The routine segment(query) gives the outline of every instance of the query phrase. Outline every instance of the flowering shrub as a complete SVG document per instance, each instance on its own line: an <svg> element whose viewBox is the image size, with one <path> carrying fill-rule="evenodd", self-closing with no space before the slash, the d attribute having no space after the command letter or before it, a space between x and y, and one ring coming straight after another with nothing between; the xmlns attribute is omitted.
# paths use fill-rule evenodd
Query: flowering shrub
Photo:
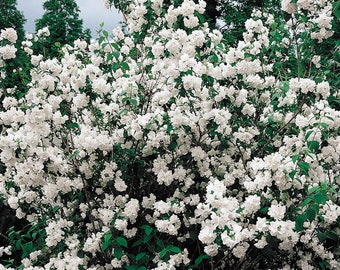
<svg viewBox="0 0 340 270"><path fill-rule="evenodd" d="M339 91L329 78L328 65L339 64L313 53L309 46L321 43L332 35L332 1L282 1L282 8L287 14L287 25L266 12L255 11L245 25L247 30L237 47L226 47L219 31L209 29L201 16L206 6L205 1L184 0L181 5L164 10L161 1L147 1L137 0L125 5L123 11L128 27L128 34L116 28L111 36L105 29L97 43L91 44L78 40L74 45L61 48L61 58L46 59L42 56L31 54L31 81L24 97L17 99L13 89L6 89L6 96L2 96L0 155L2 170L0 185L0 195L3 202L16 211L17 218L27 220L30 224L19 230L13 228L7 235L8 246L0 247L0 255L5 256L3 264L12 269L229 269L288 269L339 269L339 240L340 128ZM7 39L0 51L7 52L15 35L8 29L1 32L2 40ZM1 54L3 67L5 60L14 57L13 51Z"/></svg>

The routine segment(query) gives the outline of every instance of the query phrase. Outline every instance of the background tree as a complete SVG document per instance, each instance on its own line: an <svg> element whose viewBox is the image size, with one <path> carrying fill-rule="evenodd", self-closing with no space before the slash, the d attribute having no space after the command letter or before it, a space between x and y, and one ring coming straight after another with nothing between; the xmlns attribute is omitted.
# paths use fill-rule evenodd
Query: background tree
<svg viewBox="0 0 340 270"><path fill-rule="evenodd" d="M21 47L21 43L25 38L24 24L26 20L22 12L17 9L17 0L2 0L0 3L0 29L12 28L16 30L18 38L15 44L14 44L17 50L16 55L18 56L14 59L5 60L5 71L6 75L4 79L1 80L0 87L7 91L7 89L16 88L16 91L13 91L17 97L21 97L25 91L25 83L28 78L27 72L25 73L28 69L29 61L27 56Z"/></svg>
<svg viewBox="0 0 340 270"><path fill-rule="evenodd" d="M10 28L14 28L17 32L18 36L18 42L22 42L25 37L24 24L26 20L24 17L23 13L18 10L17 7L17 1L15 0L3 0L1 1L0 2L0 9L1 13L0 20L0 29Z"/></svg>
<svg viewBox="0 0 340 270"><path fill-rule="evenodd" d="M43 5L45 12L42 17L36 21L36 30L37 32L45 27L49 28L50 35L46 39L44 46L44 51L41 47L37 50L45 56L54 57L58 55L58 44L62 46L67 44L72 45L75 40L80 39L84 39L90 41L91 34L89 29L83 30L83 21L79 17L80 10L78 6L74 0L46 0Z"/></svg>

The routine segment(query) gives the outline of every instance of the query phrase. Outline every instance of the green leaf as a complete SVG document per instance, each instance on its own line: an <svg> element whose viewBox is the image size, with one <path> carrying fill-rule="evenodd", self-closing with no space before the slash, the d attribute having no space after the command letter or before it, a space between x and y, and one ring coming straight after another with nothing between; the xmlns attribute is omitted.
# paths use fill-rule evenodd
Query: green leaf
<svg viewBox="0 0 340 270"><path fill-rule="evenodd" d="M316 141L308 141L307 144L309 150L315 153L316 152L319 150L320 143Z"/></svg>
<svg viewBox="0 0 340 270"><path fill-rule="evenodd" d="M148 269L144 266L140 266L140 268L139 266L137 270L146 270Z"/></svg>
<svg viewBox="0 0 340 270"><path fill-rule="evenodd" d="M100 45L101 44L102 44L105 39L105 37L103 36L101 36L98 41Z"/></svg>
<svg viewBox="0 0 340 270"><path fill-rule="evenodd" d="M195 260L195 266L199 266L204 259L209 259L212 257L208 256L210 255L204 254L200 256Z"/></svg>
<svg viewBox="0 0 340 270"><path fill-rule="evenodd" d="M324 130L328 130L328 124L326 123L319 123L319 124Z"/></svg>
<svg viewBox="0 0 340 270"><path fill-rule="evenodd" d="M141 245L143 242L143 240L139 240L135 242L132 244L132 247L136 247Z"/></svg>
<svg viewBox="0 0 340 270"><path fill-rule="evenodd" d="M289 89L289 82L287 81L283 81L279 83L279 88L285 92L287 92Z"/></svg>
<svg viewBox="0 0 340 270"><path fill-rule="evenodd" d="M267 213L269 208L268 206L262 208L258 211L261 213Z"/></svg>
<svg viewBox="0 0 340 270"><path fill-rule="evenodd" d="M320 232L316 234L318 235L317 236L321 243L322 242L323 242L327 240L328 238L329 240L329 237L327 233Z"/></svg>
<svg viewBox="0 0 340 270"><path fill-rule="evenodd" d="M68 158L70 161L72 159L79 154L79 151L74 151Z"/></svg>
<svg viewBox="0 0 340 270"><path fill-rule="evenodd" d="M313 208L308 208L306 211L306 217L309 221L313 221L315 218L317 213L315 209Z"/></svg>
<svg viewBox="0 0 340 270"><path fill-rule="evenodd" d="M144 229L146 235L150 235L152 233L153 229L153 228L148 225L142 225L140 228Z"/></svg>
<svg viewBox="0 0 340 270"><path fill-rule="evenodd" d="M327 188L327 183L326 182L322 182L321 184L321 188L324 190L328 189Z"/></svg>
<svg viewBox="0 0 340 270"><path fill-rule="evenodd" d="M21 244L22 242L20 238L16 243L15 246L18 250L21 246Z"/></svg>
<svg viewBox="0 0 340 270"><path fill-rule="evenodd" d="M142 244L143 242L144 244L149 242L152 238L152 235L145 235L142 240Z"/></svg>
<svg viewBox="0 0 340 270"><path fill-rule="evenodd" d="M27 242L29 243L25 243L22 247L23 252L21 257L22 259L26 257L28 255L34 251L33 244L32 242Z"/></svg>
<svg viewBox="0 0 340 270"><path fill-rule="evenodd" d="M305 140L307 140L313 132L313 130L309 130L306 134L305 136Z"/></svg>
<svg viewBox="0 0 340 270"><path fill-rule="evenodd" d="M298 159L299 159L300 155L301 154L296 154L298 155L294 155L291 157L294 164Z"/></svg>
<svg viewBox="0 0 340 270"><path fill-rule="evenodd" d="M320 189L320 187L319 186L315 186L313 187L308 190L308 194L311 194Z"/></svg>
<svg viewBox="0 0 340 270"><path fill-rule="evenodd" d="M312 198L311 197L307 197L302 203L301 206L304 207L309 204L312 200Z"/></svg>
<svg viewBox="0 0 340 270"><path fill-rule="evenodd" d="M218 63L219 60L217 55L213 54L215 55L213 55L209 57L209 61L213 63Z"/></svg>
<svg viewBox="0 0 340 270"><path fill-rule="evenodd" d="M176 141L172 141L169 145L169 150L171 150L171 151L175 150L177 146L177 142Z"/></svg>
<svg viewBox="0 0 340 270"><path fill-rule="evenodd" d="M205 22L205 18L204 15L199 13L200 12L195 11L195 14L194 12L195 16L197 16L201 24L202 24Z"/></svg>
<svg viewBox="0 0 340 270"><path fill-rule="evenodd" d="M130 104L131 104L135 106L137 106L138 103L136 99L131 99L129 100Z"/></svg>
<svg viewBox="0 0 340 270"><path fill-rule="evenodd" d="M108 37L108 32L105 30L102 31L102 32L104 36L104 37Z"/></svg>
<svg viewBox="0 0 340 270"><path fill-rule="evenodd" d="M157 246L162 247L160 248L164 248L164 242L162 240L158 239L156 241Z"/></svg>
<svg viewBox="0 0 340 270"><path fill-rule="evenodd" d="M113 51L112 53L113 55L116 59L117 61L118 59L120 55L121 54L117 51Z"/></svg>
<svg viewBox="0 0 340 270"><path fill-rule="evenodd" d="M177 253L181 253L181 249L179 247L175 247L175 246L170 245L168 246L167 247L168 250L173 252L174 253L179 254Z"/></svg>
<svg viewBox="0 0 340 270"><path fill-rule="evenodd" d="M106 234L105 233L104 240L102 247L102 251L104 251L109 247L111 243L110 239L112 238L112 234L110 233Z"/></svg>
<svg viewBox="0 0 340 270"><path fill-rule="evenodd" d="M296 170L294 170L289 173L289 177L293 180L296 173Z"/></svg>
<svg viewBox="0 0 340 270"><path fill-rule="evenodd" d="M122 258L123 254L123 250L120 248L115 248L114 251L114 257L118 259L119 260Z"/></svg>
<svg viewBox="0 0 340 270"><path fill-rule="evenodd" d="M140 261L146 254L145 252L142 252L136 255L136 261Z"/></svg>
<svg viewBox="0 0 340 270"><path fill-rule="evenodd" d="M336 1L338 2L335 2L331 5L333 5L333 12L334 16L338 19L336 20L340 20L340 1Z"/></svg>
<svg viewBox="0 0 340 270"><path fill-rule="evenodd" d="M118 44L114 42L113 43L112 41L111 46L118 51L120 51L120 48Z"/></svg>
<svg viewBox="0 0 340 270"><path fill-rule="evenodd" d="M75 129L79 128L79 127L78 123L72 122L70 122L66 125L67 129Z"/></svg>
<svg viewBox="0 0 340 270"><path fill-rule="evenodd" d="M117 244L126 248L128 247L126 239L122 237L117 237L115 240Z"/></svg>
<svg viewBox="0 0 340 270"><path fill-rule="evenodd" d="M138 270L138 266L134 265L130 266L125 266L125 269L130 270Z"/></svg>
<svg viewBox="0 0 340 270"><path fill-rule="evenodd" d="M104 238L104 242L105 242L109 241L112 237L112 235L113 234L109 233L105 235Z"/></svg>
<svg viewBox="0 0 340 270"><path fill-rule="evenodd" d="M112 53L108 53L110 54L107 54L106 62L110 62L113 58L113 54Z"/></svg>
<svg viewBox="0 0 340 270"><path fill-rule="evenodd" d="M168 250L165 248L162 250L161 251L159 254L159 258L161 259L167 254Z"/></svg>
<svg viewBox="0 0 340 270"><path fill-rule="evenodd" d="M122 62L121 65L121 69L125 71L131 70L130 69L129 65L125 62Z"/></svg>
<svg viewBox="0 0 340 270"><path fill-rule="evenodd" d="M306 216L305 214L301 214L297 216L295 220L295 230L298 232L302 231L304 229L303 226L304 222L305 222L307 217Z"/></svg>
<svg viewBox="0 0 340 270"><path fill-rule="evenodd" d="M327 199L326 195L321 193L318 193L314 195L313 199L316 203L321 204L325 204L327 200Z"/></svg>
<svg viewBox="0 0 340 270"><path fill-rule="evenodd" d="M308 176L308 172L310 167L309 163L301 161L297 163L297 164L301 171L301 173Z"/></svg>
<svg viewBox="0 0 340 270"><path fill-rule="evenodd" d="M111 68L115 73L120 67L118 63L113 63L111 66Z"/></svg>
<svg viewBox="0 0 340 270"><path fill-rule="evenodd" d="M129 101L130 98L128 97L124 97L123 99L122 97L122 102L125 103L128 101Z"/></svg>

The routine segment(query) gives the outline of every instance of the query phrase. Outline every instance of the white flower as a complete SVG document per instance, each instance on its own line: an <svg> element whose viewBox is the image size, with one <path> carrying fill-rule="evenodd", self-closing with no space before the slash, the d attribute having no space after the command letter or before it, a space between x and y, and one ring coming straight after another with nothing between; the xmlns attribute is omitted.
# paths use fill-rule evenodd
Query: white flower
<svg viewBox="0 0 340 270"><path fill-rule="evenodd" d="M115 181L115 184L114 185L116 190L120 192L122 192L126 190L127 188L127 186L123 180L119 178L118 180L118 177Z"/></svg>
<svg viewBox="0 0 340 270"><path fill-rule="evenodd" d="M131 199L126 205L124 211L123 210L123 215L133 223L135 222L137 217L138 217L138 213L139 209L140 209L138 200L134 199Z"/></svg>
<svg viewBox="0 0 340 270"><path fill-rule="evenodd" d="M64 240L65 234L65 230L72 226L73 226L73 222L65 220L66 219L61 219L57 221L51 221L46 228L46 232L47 236L45 240L48 247L52 247L57 245L60 242Z"/></svg>
<svg viewBox="0 0 340 270"><path fill-rule="evenodd" d="M57 125L62 125L68 120L68 116L66 115L62 116L61 112L59 111L58 111L54 113L53 116L53 120L55 124L55 125L59 126Z"/></svg>
<svg viewBox="0 0 340 270"><path fill-rule="evenodd" d="M43 187L44 193L45 196L49 199L53 201L58 194L59 190L58 186L54 184L50 183L48 184Z"/></svg>
<svg viewBox="0 0 340 270"><path fill-rule="evenodd" d="M171 208L171 207L170 203L167 203L163 201L158 201L154 204L154 208L162 214L165 214L169 212Z"/></svg>
<svg viewBox="0 0 340 270"><path fill-rule="evenodd" d="M50 36L50 32L48 28L46 27L43 28L38 30L37 35L39 37L46 37Z"/></svg>
<svg viewBox="0 0 340 270"><path fill-rule="evenodd" d="M184 23L185 27L192 28L193 28L197 26L198 26L199 22L199 21L197 17L193 15L189 15L189 16L184 18Z"/></svg>
<svg viewBox="0 0 340 270"><path fill-rule="evenodd" d="M8 205L13 209L17 209L19 206L19 201L18 197L10 196L7 201Z"/></svg>
<svg viewBox="0 0 340 270"><path fill-rule="evenodd" d="M114 226L117 230L124 231L127 229L128 223L126 219L116 219L114 225Z"/></svg>
<svg viewBox="0 0 340 270"><path fill-rule="evenodd" d="M4 45L6 46L0 47L0 60L1 58L6 60L10 59L15 58L17 50L14 45Z"/></svg>
<svg viewBox="0 0 340 270"><path fill-rule="evenodd" d="M297 3L298 7L302 9L309 9L309 8L313 1L309 0L298 0Z"/></svg>
<svg viewBox="0 0 340 270"><path fill-rule="evenodd" d="M18 37L16 31L12 28L5 28L7 29L2 29L1 32L1 38L6 39L12 43L15 43Z"/></svg>
<svg viewBox="0 0 340 270"><path fill-rule="evenodd" d="M101 208L99 209L98 210L98 211L100 218L103 222L104 226L109 226L114 216L115 212L110 209L105 208Z"/></svg>
<svg viewBox="0 0 340 270"><path fill-rule="evenodd" d="M316 85L315 81L314 81L310 79L303 78L299 80L301 81L300 82L301 92L303 93L314 92Z"/></svg>
<svg viewBox="0 0 340 270"><path fill-rule="evenodd" d="M267 220L266 218L259 218L258 216L257 221L255 227L256 225L256 230L262 232L266 231L268 229Z"/></svg>
<svg viewBox="0 0 340 270"><path fill-rule="evenodd" d="M122 261L115 258L111 261L111 265L115 268L113 269L118 269L122 268Z"/></svg>
<svg viewBox="0 0 340 270"><path fill-rule="evenodd" d="M244 209L242 213L246 215L252 214L259 210L261 206L260 203L261 197L260 197L256 195L251 195L247 197L246 198L244 203L242 206Z"/></svg>
<svg viewBox="0 0 340 270"><path fill-rule="evenodd" d="M298 127L302 128L308 126L308 119L300 114L298 114L295 119L295 123Z"/></svg>
<svg viewBox="0 0 340 270"><path fill-rule="evenodd" d="M259 249L260 249L264 248L267 244L267 242L265 238L263 236L261 239L257 241L258 242L253 245L255 246Z"/></svg>
<svg viewBox="0 0 340 270"><path fill-rule="evenodd" d="M31 57L31 61L32 65L37 66L38 66L40 61L43 59L43 55L32 55Z"/></svg>
<svg viewBox="0 0 340 270"><path fill-rule="evenodd" d="M330 29L332 28L332 24L331 23L333 18L331 17L333 16L328 16L328 14L324 12L319 15L319 16L316 20L316 22L320 28L325 28Z"/></svg>
<svg viewBox="0 0 340 270"><path fill-rule="evenodd" d="M155 57L158 58L164 55L164 45L162 43L158 42L152 46L152 52Z"/></svg>
<svg viewBox="0 0 340 270"><path fill-rule="evenodd" d="M204 247L204 252L208 255L212 257L217 255L218 253L218 245L216 244L210 244L212 245L208 245Z"/></svg>
<svg viewBox="0 0 340 270"><path fill-rule="evenodd" d="M188 16L193 14L195 10L195 3L192 1L188 0L184 0L182 4L182 6L180 6L180 14L184 16Z"/></svg>
<svg viewBox="0 0 340 270"><path fill-rule="evenodd" d="M330 94L330 86L328 82L324 81L325 82L322 82L318 84L317 83L316 89L317 93L319 93L322 97L323 99L327 99Z"/></svg>
<svg viewBox="0 0 340 270"><path fill-rule="evenodd" d="M91 253L94 254L98 251L100 250L100 245L102 240L101 239L103 235L103 233L101 232L99 232L95 234L94 233L89 237L86 240L84 245L83 250Z"/></svg>
<svg viewBox="0 0 340 270"><path fill-rule="evenodd" d="M170 216L171 217L167 220L156 220L155 223L156 228L161 232L166 233L167 233L170 235L177 235L178 233L178 231L181 226L181 222L177 215L174 214Z"/></svg>
<svg viewBox="0 0 340 270"><path fill-rule="evenodd" d="M335 222L338 218L340 215L340 207L332 202L333 201L327 201L327 203L323 205L322 209L323 215L322 215L325 220L326 223L331 224Z"/></svg>
<svg viewBox="0 0 340 270"><path fill-rule="evenodd" d="M280 220L284 218L284 215L286 211L286 206L282 205L276 205L272 204L268 211L268 215L275 219Z"/></svg>
<svg viewBox="0 0 340 270"><path fill-rule="evenodd" d="M281 9L286 12L290 14L295 13L297 9L297 7L296 3L292 3L291 0L282 0L281 3Z"/></svg>
<svg viewBox="0 0 340 270"><path fill-rule="evenodd" d="M209 245L213 244L217 236L215 232L214 234L214 227L210 225L204 225L204 226L201 230L198 236L198 239L204 244Z"/></svg>
<svg viewBox="0 0 340 270"><path fill-rule="evenodd" d="M233 255L240 259L244 257L245 256L248 249L250 245L248 243L244 242L244 243L237 245L232 251Z"/></svg>

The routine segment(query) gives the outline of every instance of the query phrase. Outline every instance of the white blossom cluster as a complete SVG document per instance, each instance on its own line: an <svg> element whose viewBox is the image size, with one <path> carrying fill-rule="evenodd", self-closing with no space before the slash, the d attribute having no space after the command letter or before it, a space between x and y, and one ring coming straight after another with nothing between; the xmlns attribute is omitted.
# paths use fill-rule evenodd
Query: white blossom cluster
<svg viewBox="0 0 340 270"><path fill-rule="evenodd" d="M16 57L17 48L13 45L16 43L18 37L16 31L12 28L8 28L4 29L1 29L0 37L0 41L2 44L4 40L5 42L9 43L5 45L0 47L0 68L3 64L3 60L5 60L12 59Z"/></svg>
<svg viewBox="0 0 340 270"><path fill-rule="evenodd" d="M334 1L328 0L300 0L296 1L286 0L282 0L281 6L284 11L288 13L293 15L291 19L291 23L296 24L296 28L303 30L308 29L312 29L310 34L312 39L316 39L319 43L333 35L332 25L331 22L333 18L332 13L333 6ZM307 15L308 21L302 22L295 21L294 14L301 14L302 16L306 16L305 13L307 11Z"/></svg>
<svg viewBox="0 0 340 270"><path fill-rule="evenodd" d="M196 261L190 245L200 243L200 255L207 254L217 270L232 262L247 262L254 247L260 252L276 241L286 269L295 262L294 269L311 269L315 258L326 261L330 269L340 269L339 255L328 248L315 231L323 232L339 224L340 209L338 195L340 180L340 111L330 105L329 96L339 99L340 93L326 79L321 81L309 77L293 76L288 80L275 74L274 60L262 55L271 46L270 35L274 16L257 11L247 22L243 40L235 47L225 48L220 32L201 25L195 14L203 14L206 5L204 1L185 0L179 7L170 6L166 13L162 10L162 1L132 1L126 15L129 35L118 28L114 30L112 39L90 44L79 40L72 46L63 47L61 59L46 59L41 55L32 54L29 40L23 45L31 60L31 78L26 95L19 100L10 94L3 97L0 115L1 132L0 143L0 161L5 170L0 176L0 195L15 212L17 217L37 224L45 218L45 248L34 251L20 262L28 269L115 269L133 265L134 258L127 252L143 237L146 224L157 233L157 239L167 239L172 246L155 251L150 260L153 269L185 269ZM312 28L311 37L322 41L331 35L329 7L332 1L283 1L282 9L290 14L305 11L311 24L317 24L317 29ZM1 30L1 38L13 42L17 38L13 29ZM301 230L297 226L296 218L312 212L315 217L305 215ZM146 34L138 43L132 35L142 31ZM8 52L0 55L2 61L16 56ZM10 253L11 247L0 247L0 255ZM149 26L148 7L156 19ZM182 20L185 29L173 27L177 20ZM283 40L281 45L288 48L291 43ZM9 50L6 46L0 47L0 53ZM48 29L38 34L49 35ZM43 257L45 265L38 263ZM176 247L182 247L178 253Z"/></svg>

